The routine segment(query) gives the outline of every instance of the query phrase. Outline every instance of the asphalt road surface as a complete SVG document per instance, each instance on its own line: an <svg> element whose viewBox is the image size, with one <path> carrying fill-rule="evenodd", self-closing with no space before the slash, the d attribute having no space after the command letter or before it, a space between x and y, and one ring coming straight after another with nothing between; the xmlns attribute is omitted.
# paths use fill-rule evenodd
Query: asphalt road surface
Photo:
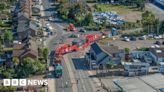
<svg viewBox="0 0 164 92"><path fill-rule="evenodd" d="M80 57L77 58L73 57L70 53L68 57L69 57L70 64L75 74L75 77L77 81L75 82L77 82L78 92L95 92L93 90L93 86L91 84L91 79L88 74L87 71L84 70L88 70L88 67L84 61L84 58L78 58ZM73 52L73 54L76 54L76 52Z"/></svg>
<svg viewBox="0 0 164 92"><path fill-rule="evenodd" d="M54 52L53 51L58 45L62 39L62 35L64 34L63 28L60 24L59 22L59 24L55 22L51 22L47 21L46 22L50 23L53 28L54 28L54 32L55 34L51 37L49 39L47 43L47 45L49 49L52 53L50 57L52 59L49 61L52 63L49 63L51 67L52 65L53 60L54 56ZM56 83L55 81L56 84L53 86L56 88L56 92L72 92L72 90L70 80L68 73L67 68L64 62L62 62L63 68L63 76L60 78L56 79ZM52 4L51 0L43 0L44 14L45 14L44 18L47 20L50 16L54 14L55 10L54 11L54 6L51 6L51 2ZM52 74L53 76L53 73Z"/></svg>

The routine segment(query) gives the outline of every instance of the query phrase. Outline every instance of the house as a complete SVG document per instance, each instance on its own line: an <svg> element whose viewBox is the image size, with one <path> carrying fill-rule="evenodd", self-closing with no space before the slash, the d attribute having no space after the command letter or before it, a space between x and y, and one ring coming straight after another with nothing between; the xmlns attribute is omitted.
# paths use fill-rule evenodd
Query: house
<svg viewBox="0 0 164 92"><path fill-rule="evenodd" d="M160 62L164 62L164 47L160 47L162 48L151 48L149 49L150 53L153 58L154 62L158 65Z"/></svg>
<svg viewBox="0 0 164 92"><path fill-rule="evenodd" d="M92 69L101 68L101 69L105 68L105 67L107 63L107 62L112 61L113 61L117 64L119 64L121 61L121 54L120 56L121 50L119 50L117 46L110 45L110 46L99 45L98 43L93 43L93 45L92 43L90 47L89 54L88 52L85 56L85 58L88 63L90 67L90 69Z"/></svg>
<svg viewBox="0 0 164 92"><path fill-rule="evenodd" d="M134 60L134 62L122 62L122 64L124 67L124 74L128 76L142 75L144 75L148 74L150 65L149 63L141 62L138 60Z"/></svg>
<svg viewBox="0 0 164 92"><path fill-rule="evenodd" d="M29 27L28 31L29 29L30 36L35 37L36 36L39 29L39 26L35 23L37 22L31 21L30 22Z"/></svg>
<svg viewBox="0 0 164 92"><path fill-rule="evenodd" d="M19 44L21 43L17 44L14 44L14 49L12 55L14 57L18 57L20 60L21 62L24 58L28 57L32 57L31 58L37 59L38 55L37 49L35 47L35 49L30 46L27 45L23 43Z"/></svg>

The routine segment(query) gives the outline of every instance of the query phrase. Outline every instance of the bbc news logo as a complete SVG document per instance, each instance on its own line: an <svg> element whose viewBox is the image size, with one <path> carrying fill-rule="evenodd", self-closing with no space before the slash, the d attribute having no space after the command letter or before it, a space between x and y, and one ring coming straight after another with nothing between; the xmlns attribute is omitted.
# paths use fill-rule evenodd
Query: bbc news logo
<svg viewBox="0 0 164 92"><path fill-rule="evenodd" d="M34 80L30 79L3 79L3 85L6 86L30 86L43 85L48 85L48 80L36 80L32 79Z"/></svg>

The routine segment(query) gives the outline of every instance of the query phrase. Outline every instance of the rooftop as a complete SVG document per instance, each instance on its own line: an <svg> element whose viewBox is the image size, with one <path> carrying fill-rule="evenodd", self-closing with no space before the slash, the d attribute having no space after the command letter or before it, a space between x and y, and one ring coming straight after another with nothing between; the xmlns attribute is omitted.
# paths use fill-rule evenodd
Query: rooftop
<svg viewBox="0 0 164 92"><path fill-rule="evenodd" d="M116 84L117 84L122 88L124 88L122 89L126 92L156 92L156 90L151 87L143 82L143 81L137 78L125 78L123 79L119 79L115 80Z"/></svg>
<svg viewBox="0 0 164 92"><path fill-rule="evenodd" d="M160 90L158 89L164 88L164 75L160 74L154 74L150 75L141 77L142 80L150 85L154 88Z"/></svg>
<svg viewBox="0 0 164 92"><path fill-rule="evenodd" d="M150 48L150 51L158 57L164 57L164 47L160 47L162 48Z"/></svg>

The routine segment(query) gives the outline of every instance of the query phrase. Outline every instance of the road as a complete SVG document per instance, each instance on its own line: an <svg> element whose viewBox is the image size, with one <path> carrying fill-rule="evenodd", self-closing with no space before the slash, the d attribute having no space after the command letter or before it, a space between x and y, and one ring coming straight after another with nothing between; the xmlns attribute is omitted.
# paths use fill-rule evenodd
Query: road
<svg viewBox="0 0 164 92"><path fill-rule="evenodd" d="M91 81L89 77L89 76L85 70L88 70L88 68L84 61L84 58L78 58L80 57L77 58L73 57L70 53L69 56L68 55L70 63L72 68L75 73L76 80L78 80L77 86L78 88L78 92L94 92L93 89L92 84L91 86ZM77 54L75 51L73 54Z"/></svg>
<svg viewBox="0 0 164 92"><path fill-rule="evenodd" d="M62 38L62 35L64 35L63 27L59 24L61 23L51 22L47 21L47 20L50 16L54 14L55 11L54 10L55 7L53 6L51 6L51 2L52 4L51 0L42 0L44 11L45 16L43 17L47 23L48 23L54 28L54 32L55 34L47 39L47 46L51 52L50 57L50 61L48 65L51 67L52 67L52 62L54 62L54 54L53 50L58 46L58 42L59 44ZM62 78L59 78L54 80L54 75L53 77L54 73L53 70L50 75L52 77L53 80L51 80L56 82L51 82L56 84L50 84L52 88L53 86L51 85L55 85L54 86L55 89L54 89L48 92L72 92L72 89L68 72L68 70L65 63L62 60L63 70L63 74ZM69 85L66 85L67 84Z"/></svg>

